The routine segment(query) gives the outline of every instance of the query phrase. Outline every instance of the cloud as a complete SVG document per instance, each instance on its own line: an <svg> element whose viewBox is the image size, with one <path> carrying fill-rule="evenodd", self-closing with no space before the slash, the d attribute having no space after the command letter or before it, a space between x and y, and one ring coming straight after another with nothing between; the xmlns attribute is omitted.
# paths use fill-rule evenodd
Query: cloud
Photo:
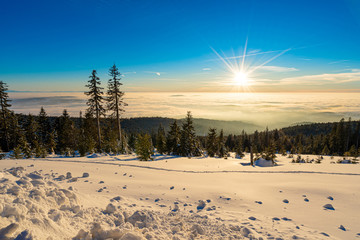
<svg viewBox="0 0 360 240"><path fill-rule="evenodd" d="M297 68L291 67L274 66L273 66L263 66L259 68L259 70L263 70L275 72L287 72L300 71Z"/></svg>
<svg viewBox="0 0 360 240"><path fill-rule="evenodd" d="M327 64L334 64L350 61L348 60L340 60L336 61L330 62Z"/></svg>
<svg viewBox="0 0 360 240"><path fill-rule="evenodd" d="M355 82L360 82L360 71L356 71L342 73L334 73L330 74L328 73L313 75L309 75L294 77L283 78L278 80L266 79L256 79L256 85L298 85L318 86L332 84L341 84Z"/></svg>
<svg viewBox="0 0 360 240"><path fill-rule="evenodd" d="M212 69L210 68L204 68L201 70L206 71L210 71Z"/></svg>
<svg viewBox="0 0 360 240"><path fill-rule="evenodd" d="M148 71L144 71L145 73L149 73L154 74L158 76L159 76L164 73L162 72L158 72Z"/></svg>

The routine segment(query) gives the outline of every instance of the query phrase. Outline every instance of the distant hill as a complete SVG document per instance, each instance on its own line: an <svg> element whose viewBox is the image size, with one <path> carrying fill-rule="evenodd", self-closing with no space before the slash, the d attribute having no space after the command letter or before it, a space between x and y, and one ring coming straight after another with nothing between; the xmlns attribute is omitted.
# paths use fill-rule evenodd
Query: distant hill
<svg viewBox="0 0 360 240"><path fill-rule="evenodd" d="M326 123L305 123L294 126L291 126L280 129L287 135L290 136L295 136L299 134L302 134L306 136L313 135L313 136L323 134L329 134L334 126L335 122L330 122ZM355 126L360 123L360 121L352 121L352 128L353 130L357 127Z"/></svg>
<svg viewBox="0 0 360 240"><path fill-rule="evenodd" d="M194 118L194 125L197 135L204 136L208 133L209 128L215 128L219 131L223 129L225 135L232 134L239 135L243 130L249 134L253 133L255 130L262 131L266 128L265 127L246 122L238 121L215 120L199 118ZM157 130L160 124L168 131L171 124L176 120L181 127L183 119L179 119L159 117L138 117L136 118L130 118L122 119L121 124L123 129L127 132L134 132L132 133L142 132L155 133ZM304 136L326 134L330 133L334 124L332 121L327 123L300 123L297 125L293 125L279 129L289 136L295 136L302 133ZM25 122L28 115L18 114L20 123ZM79 118L73 117L71 118L77 126L79 123ZM49 117L51 123L54 124L58 117ZM354 130L356 126L360 121L352 121L352 127Z"/></svg>
<svg viewBox="0 0 360 240"><path fill-rule="evenodd" d="M194 126L198 135L206 135L210 127L224 130L224 134L240 134L244 130L249 133L253 132L257 129L262 131L261 127L254 124L242 122L243 121L231 121L215 120L195 118L194 121ZM143 132L141 131L150 132L156 132L160 123L165 129L167 132L169 129L169 127L176 119L171 118L153 117L142 117L140 118L135 118L123 119L121 124L123 128L127 131L132 132ZM184 119L178 119L178 123L181 125L183 120Z"/></svg>

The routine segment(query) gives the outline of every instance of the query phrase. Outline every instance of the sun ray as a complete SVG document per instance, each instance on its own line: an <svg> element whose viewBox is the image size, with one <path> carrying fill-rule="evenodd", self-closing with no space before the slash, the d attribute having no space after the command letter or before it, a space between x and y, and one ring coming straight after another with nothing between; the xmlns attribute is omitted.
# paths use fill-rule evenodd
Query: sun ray
<svg viewBox="0 0 360 240"><path fill-rule="evenodd" d="M248 92L251 91L250 87L256 83L256 78L254 78L254 73L259 69L274 60L281 56L292 49L290 48L283 50L279 53L267 60L258 65L252 66L252 64L247 62L249 56L255 55L259 55L261 53L251 54L247 54L248 46L248 38L246 38L244 48L240 56L235 56L234 50L232 50L234 57L227 57L225 53L220 49L220 53L210 46L212 50L222 62L223 62L227 69L227 73L228 77L224 75L224 86L231 86L235 88L238 92L239 90ZM279 51L268 51L264 53L275 53Z"/></svg>

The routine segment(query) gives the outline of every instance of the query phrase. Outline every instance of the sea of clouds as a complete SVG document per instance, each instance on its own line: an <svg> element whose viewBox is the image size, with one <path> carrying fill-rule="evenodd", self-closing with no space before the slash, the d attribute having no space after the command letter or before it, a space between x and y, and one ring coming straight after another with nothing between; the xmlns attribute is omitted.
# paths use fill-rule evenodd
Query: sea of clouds
<svg viewBox="0 0 360 240"><path fill-rule="evenodd" d="M325 122L338 121L342 118L352 117L355 121L360 118L360 95L357 93L214 93L192 92L181 93L157 92L129 92L125 94L125 101L128 105L123 117L127 118L132 117L144 117L155 116L164 117L181 118L185 116L187 111L192 111L194 118L203 118L221 120L236 120L254 123L263 126L269 126L270 128L286 126L293 124L305 122ZM10 96L12 100L12 108L16 113L33 114L38 114L41 106L43 106L49 115L56 116L60 115L65 108L73 116L79 116L80 111L86 112L86 96L81 92L11 92Z"/></svg>

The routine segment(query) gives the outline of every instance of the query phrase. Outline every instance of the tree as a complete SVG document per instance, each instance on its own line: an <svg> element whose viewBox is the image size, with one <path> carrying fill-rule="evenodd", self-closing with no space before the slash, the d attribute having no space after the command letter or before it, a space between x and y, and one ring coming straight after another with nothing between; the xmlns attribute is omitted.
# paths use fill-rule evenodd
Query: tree
<svg viewBox="0 0 360 240"><path fill-rule="evenodd" d="M115 64L109 69L109 74L112 78L108 80L107 103L107 109L113 112L110 117L116 117L117 129L118 137L118 141L122 141L121 133L120 114L125 111L124 107L128 105L123 101L124 92L120 91L120 86L123 85L120 81L121 80L120 75L121 75L117 68Z"/></svg>
<svg viewBox="0 0 360 240"><path fill-rule="evenodd" d="M90 80L89 80L87 85L85 86L89 88L89 91L84 94L90 97L89 98L87 102L87 104L89 107L87 110L88 113L96 117L97 128L98 136L98 151L101 151L101 133L100 118L101 116L105 116L105 110L102 104L104 100L102 95L103 95L102 89L104 89L99 85L101 84L100 79L97 75L97 74L96 70L93 70L91 75L89 76Z"/></svg>
<svg viewBox="0 0 360 240"><path fill-rule="evenodd" d="M243 143L241 138L239 138L237 142L237 145L235 151L236 149L236 157L241 158L245 156L245 154L243 152Z"/></svg>
<svg viewBox="0 0 360 240"><path fill-rule="evenodd" d="M139 134L137 137L135 145L135 151L138 156L142 162L143 161L152 160L151 156L153 152L153 148L151 138L152 137L148 134Z"/></svg>
<svg viewBox="0 0 360 240"><path fill-rule="evenodd" d="M27 141L25 136L23 135L22 135L19 142L20 148L26 159L27 158L31 158L32 156L32 152L28 142Z"/></svg>
<svg viewBox="0 0 360 240"><path fill-rule="evenodd" d="M206 145L206 149L208 156L213 157L218 153L218 141L217 137L216 128L209 128L209 132L207 138Z"/></svg>
<svg viewBox="0 0 360 240"><path fill-rule="evenodd" d="M130 134L130 135L128 139L128 143L129 149L131 152L135 150L136 136L135 134L131 133Z"/></svg>
<svg viewBox="0 0 360 240"><path fill-rule="evenodd" d="M218 144L218 154L220 158L228 157L227 156L228 152L225 145L225 141L223 133L223 132L222 128L219 135Z"/></svg>
<svg viewBox="0 0 360 240"><path fill-rule="evenodd" d="M3 142L4 140L4 144L0 147L6 151L10 151L9 144L9 131L8 133L9 125L9 120L8 120L10 113L9 107L11 107L10 101L9 98L7 91L8 91L8 87L7 84L2 81L0 81L0 93L1 121L1 130L2 134L0 134L4 137Z"/></svg>
<svg viewBox="0 0 360 240"><path fill-rule="evenodd" d="M330 153L330 151L327 145L325 145L323 149L321 154L324 155L329 155Z"/></svg>
<svg viewBox="0 0 360 240"><path fill-rule="evenodd" d="M49 133L49 137L46 145L47 145L48 152L52 154L55 153L56 145L57 147L56 138L56 134L55 130L54 130Z"/></svg>
<svg viewBox="0 0 360 240"><path fill-rule="evenodd" d="M276 155L276 151L275 144L273 143L271 144L270 145L270 146L266 148L262 155L262 159L263 158L266 160L271 160L275 165L275 160L277 156Z"/></svg>
<svg viewBox="0 0 360 240"><path fill-rule="evenodd" d="M176 119L170 126L170 130L168 133L166 143L167 149L167 153L176 155L180 154L180 145L181 131L179 126L178 125Z"/></svg>
<svg viewBox="0 0 360 240"><path fill-rule="evenodd" d="M32 150L36 150L35 149L38 144L39 137L38 139L38 131L39 127L33 115L29 114L26 120L25 127L25 133L28 144L29 143Z"/></svg>
<svg viewBox="0 0 360 240"><path fill-rule="evenodd" d="M180 143L181 153L182 156L192 157L193 156L197 156L201 155L200 152L199 145L196 138L195 131L193 124L193 118L190 111L187 114L186 118L182 126Z"/></svg>
<svg viewBox="0 0 360 240"><path fill-rule="evenodd" d="M41 145L45 145L48 140L49 135L50 131L50 123L47 116L46 112L42 106L38 117L38 131L39 139L41 143Z"/></svg>
<svg viewBox="0 0 360 240"><path fill-rule="evenodd" d="M82 123L80 128L79 145L79 152L81 156L85 156L86 153L91 153L94 151L96 144L97 131L93 116L88 111L85 115L85 119L81 121Z"/></svg>
<svg viewBox="0 0 360 240"><path fill-rule="evenodd" d="M160 154L164 154L166 151L166 144L165 131L161 124L160 123L158 130L156 138L156 146L157 150Z"/></svg>
<svg viewBox="0 0 360 240"><path fill-rule="evenodd" d="M64 154L64 153L68 155L70 150L74 150L75 146L76 131L74 124L75 123L71 120L69 115L66 109L64 109L63 114L58 119L57 127L58 139L58 147L61 153Z"/></svg>

